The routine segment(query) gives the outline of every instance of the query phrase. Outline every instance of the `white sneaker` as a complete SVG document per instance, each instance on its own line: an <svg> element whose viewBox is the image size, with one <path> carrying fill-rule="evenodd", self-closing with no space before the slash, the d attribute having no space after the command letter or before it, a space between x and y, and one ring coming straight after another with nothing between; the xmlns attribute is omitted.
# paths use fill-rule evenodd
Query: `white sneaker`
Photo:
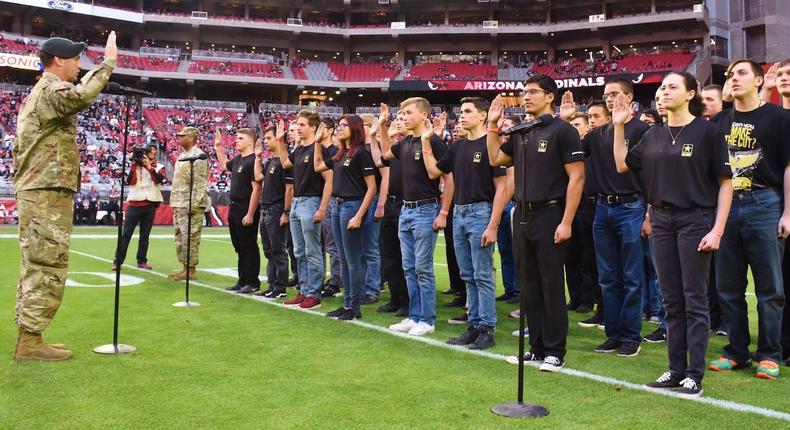
<svg viewBox="0 0 790 430"><path fill-rule="evenodd" d="M564 366L564 361L554 356L547 356L544 360L543 364L540 365L539 370L542 371L553 372L557 372Z"/></svg>
<svg viewBox="0 0 790 430"><path fill-rule="evenodd" d="M518 319L520 318L520 312L517 308L516 310L510 312L509 315L511 318Z"/></svg>
<svg viewBox="0 0 790 430"><path fill-rule="evenodd" d="M527 327L525 327L524 329L523 336L526 337L524 338L529 337L529 331ZM519 330L516 330L512 332L512 336L518 338L519 336Z"/></svg>
<svg viewBox="0 0 790 430"><path fill-rule="evenodd" d="M401 332L408 332L418 324L418 323L414 321L409 318L405 318L399 323L388 326L390 330Z"/></svg>
<svg viewBox="0 0 790 430"><path fill-rule="evenodd" d="M416 336L422 336L434 333L436 327L423 322L419 322L409 331L409 335Z"/></svg>

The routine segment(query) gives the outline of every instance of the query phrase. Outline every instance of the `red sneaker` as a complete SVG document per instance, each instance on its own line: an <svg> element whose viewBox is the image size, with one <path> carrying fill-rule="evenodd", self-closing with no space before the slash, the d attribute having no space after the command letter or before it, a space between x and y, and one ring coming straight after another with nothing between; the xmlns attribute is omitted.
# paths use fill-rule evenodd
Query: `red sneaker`
<svg viewBox="0 0 790 430"><path fill-rule="evenodd" d="M298 306L302 309L316 309L321 307L321 303L320 299L315 297L309 296L304 299L304 301Z"/></svg>
<svg viewBox="0 0 790 430"><path fill-rule="evenodd" d="M305 296L298 294L295 298L288 300L284 301L283 304L287 306L297 306L302 304L305 300Z"/></svg>
<svg viewBox="0 0 790 430"><path fill-rule="evenodd" d="M152 266L146 263L139 263L141 264L137 264L137 268L147 270L152 270Z"/></svg>

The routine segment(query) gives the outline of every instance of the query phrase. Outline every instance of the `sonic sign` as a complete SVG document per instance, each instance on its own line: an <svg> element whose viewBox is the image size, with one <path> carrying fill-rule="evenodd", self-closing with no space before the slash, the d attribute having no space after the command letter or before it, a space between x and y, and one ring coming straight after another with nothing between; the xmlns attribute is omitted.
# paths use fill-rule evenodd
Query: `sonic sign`
<svg viewBox="0 0 790 430"><path fill-rule="evenodd" d="M524 89L523 81L500 81L478 80L437 80L433 81L390 81L390 91L498 91L520 91ZM630 74L617 76L594 76L575 78L555 79L558 88L565 89L587 87L602 87L610 79L617 77L628 79L637 84L659 83L663 77L664 73L651 72L651 73Z"/></svg>

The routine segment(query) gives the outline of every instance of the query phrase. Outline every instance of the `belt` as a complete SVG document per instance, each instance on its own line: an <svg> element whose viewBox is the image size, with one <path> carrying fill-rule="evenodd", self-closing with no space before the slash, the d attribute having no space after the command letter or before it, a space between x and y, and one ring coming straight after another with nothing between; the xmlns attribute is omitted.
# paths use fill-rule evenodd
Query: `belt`
<svg viewBox="0 0 790 430"><path fill-rule="evenodd" d="M398 203L402 203L403 201L402 196L394 195L387 195L386 199L391 202Z"/></svg>
<svg viewBox="0 0 790 430"><path fill-rule="evenodd" d="M598 194L598 199L602 202L609 204L614 204L631 203L635 202L639 200L642 194L634 193L635 194L621 195L612 195Z"/></svg>
<svg viewBox="0 0 790 430"><path fill-rule="evenodd" d="M437 198L428 198L430 199L426 199L414 201L403 201L403 203L404 207L414 209L412 208L417 208L426 205L435 203L439 203Z"/></svg>
<svg viewBox="0 0 790 430"><path fill-rule="evenodd" d="M584 200L589 202L596 203L598 199L596 196L584 196L583 198Z"/></svg>
<svg viewBox="0 0 790 430"><path fill-rule="evenodd" d="M539 202L533 202L517 203L516 206L524 209L528 211L533 211L547 207L559 205L563 203L563 199L555 199Z"/></svg>
<svg viewBox="0 0 790 430"><path fill-rule="evenodd" d="M333 197L333 200L338 204L345 203L343 202L359 201L362 199L358 197L349 198L335 197Z"/></svg>

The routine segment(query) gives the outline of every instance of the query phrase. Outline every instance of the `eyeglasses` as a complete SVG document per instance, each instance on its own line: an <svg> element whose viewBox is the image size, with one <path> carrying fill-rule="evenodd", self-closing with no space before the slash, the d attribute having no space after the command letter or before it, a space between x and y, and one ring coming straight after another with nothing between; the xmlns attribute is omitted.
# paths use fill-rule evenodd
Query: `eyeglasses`
<svg viewBox="0 0 790 430"><path fill-rule="evenodd" d="M548 93L547 91L540 89L528 89L530 90L525 90L520 93L521 97L522 96L528 95L532 97L537 95L541 93Z"/></svg>
<svg viewBox="0 0 790 430"><path fill-rule="evenodd" d="M608 93L604 93L603 96L604 99L615 98L619 95L622 94L628 94L626 93L625 93L617 91L615 91Z"/></svg>
<svg viewBox="0 0 790 430"><path fill-rule="evenodd" d="M348 127L348 124L340 123L336 126L336 130L342 130Z"/></svg>

